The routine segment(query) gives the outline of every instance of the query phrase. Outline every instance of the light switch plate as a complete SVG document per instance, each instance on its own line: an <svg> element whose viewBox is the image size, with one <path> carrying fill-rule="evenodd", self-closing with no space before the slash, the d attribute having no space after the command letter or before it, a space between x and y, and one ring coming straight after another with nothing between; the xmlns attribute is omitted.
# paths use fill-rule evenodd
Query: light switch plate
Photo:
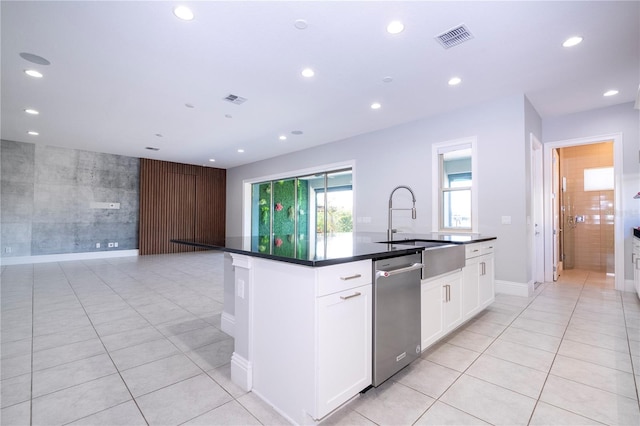
<svg viewBox="0 0 640 426"><path fill-rule="evenodd" d="M502 216L501 219L501 223L504 225L510 225L511 223L511 216Z"/></svg>

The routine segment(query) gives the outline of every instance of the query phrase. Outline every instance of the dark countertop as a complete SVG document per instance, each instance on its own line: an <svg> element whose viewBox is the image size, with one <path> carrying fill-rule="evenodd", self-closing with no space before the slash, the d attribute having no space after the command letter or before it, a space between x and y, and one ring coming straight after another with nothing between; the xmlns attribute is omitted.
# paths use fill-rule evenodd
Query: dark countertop
<svg viewBox="0 0 640 426"><path fill-rule="evenodd" d="M633 233L635 237L640 238L640 229L638 228L633 228Z"/></svg>
<svg viewBox="0 0 640 426"><path fill-rule="evenodd" d="M416 253L422 251L423 247L412 245L406 240L417 240L455 244L466 244L492 240L496 238L476 234L472 235L446 234L433 233L423 234L395 234L393 244L386 243L386 233L358 233L352 234L338 235L328 238L326 242L319 242L313 247L307 247L303 250L298 250L294 253L273 245L269 251L269 247L260 244L259 237L227 237L224 242L212 241L171 239L175 243L184 244L200 248L213 249L302 265L317 267L368 259L378 259Z"/></svg>

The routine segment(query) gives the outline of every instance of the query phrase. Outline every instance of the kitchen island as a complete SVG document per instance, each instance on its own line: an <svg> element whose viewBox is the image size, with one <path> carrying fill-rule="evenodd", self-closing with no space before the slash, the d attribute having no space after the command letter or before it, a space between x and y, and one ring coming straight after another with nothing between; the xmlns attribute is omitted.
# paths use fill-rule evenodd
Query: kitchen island
<svg viewBox="0 0 640 426"><path fill-rule="evenodd" d="M209 249L217 249L227 252L231 268L225 268L225 312L227 308L227 298L233 298L233 324L225 330L234 335L235 345L231 361L232 380L246 390L250 390L272 405L278 411L295 424L314 424L370 386L372 382L372 261L420 252L425 248L411 243L416 240L464 244L470 247L492 241L494 237L472 236L455 236L436 234L406 235L391 243L384 242L384 234L354 234L350 241L342 239L336 246L331 240L318 244L303 257L279 254L276 249L260 250L253 237L227 238L224 245L197 241L174 240L174 242ZM438 292L438 302L445 290L443 286Z"/></svg>

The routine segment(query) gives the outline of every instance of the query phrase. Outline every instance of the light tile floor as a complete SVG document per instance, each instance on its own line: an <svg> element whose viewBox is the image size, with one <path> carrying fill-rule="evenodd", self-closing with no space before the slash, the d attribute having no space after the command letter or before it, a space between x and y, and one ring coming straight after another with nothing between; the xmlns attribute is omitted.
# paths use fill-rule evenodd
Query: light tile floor
<svg viewBox="0 0 640 426"><path fill-rule="evenodd" d="M1 425L48 425L69 424L92 425L280 425L288 422L252 393L245 393L231 382L229 363L234 340L219 330L223 299L222 254L213 252L197 253L1 267ZM611 278L593 272L565 271L558 283L541 284L532 298L497 295L495 303L453 334L426 351L421 358L376 389L371 389L323 422L338 425L521 424L587 424L640 425L638 390L640 379L640 302L635 294L614 291Z"/></svg>

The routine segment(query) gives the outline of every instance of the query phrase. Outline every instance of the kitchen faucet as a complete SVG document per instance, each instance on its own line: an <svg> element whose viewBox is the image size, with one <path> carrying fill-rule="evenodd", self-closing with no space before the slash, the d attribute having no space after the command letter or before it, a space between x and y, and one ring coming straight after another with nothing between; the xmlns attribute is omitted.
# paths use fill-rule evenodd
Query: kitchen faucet
<svg viewBox="0 0 640 426"><path fill-rule="evenodd" d="M388 221L387 240L392 242L393 234L398 231L392 228L392 210L412 210L412 219L416 219L416 212L415 203L416 201L414 193L410 187L401 185L393 189L390 195L389 200L388 217ZM406 189L412 194L413 207L409 209L410 208L393 208L393 194L400 188Z"/></svg>

